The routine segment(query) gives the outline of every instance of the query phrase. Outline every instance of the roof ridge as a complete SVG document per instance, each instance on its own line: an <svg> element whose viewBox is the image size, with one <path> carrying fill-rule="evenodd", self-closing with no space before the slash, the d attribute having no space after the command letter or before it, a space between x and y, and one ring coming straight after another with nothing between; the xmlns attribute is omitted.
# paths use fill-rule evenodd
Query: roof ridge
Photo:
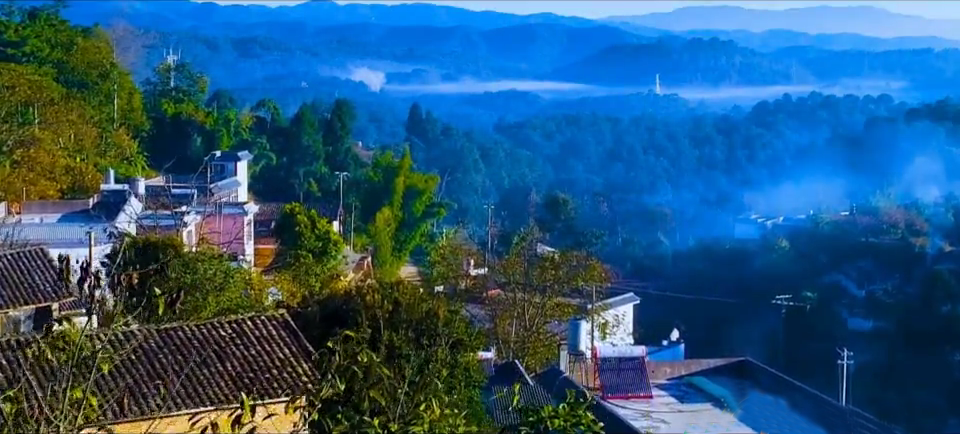
<svg viewBox="0 0 960 434"><path fill-rule="evenodd" d="M130 326L121 328L121 331L150 329L155 330L179 327L195 325L200 325L212 323L223 323L232 322L255 317L271 317L286 318L292 322L292 320L284 308L279 310L266 312L257 312L237 314L201 320L188 320L159 324L137 324Z"/></svg>
<svg viewBox="0 0 960 434"><path fill-rule="evenodd" d="M264 312L240 314L214 318L203 320L192 320L182 321L160 324L137 324L121 327L114 329L95 329L89 334L103 334L111 332L116 332L120 333L145 330L159 330L194 325L198 325L214 323L224 323L242 320L254 317L276 317L282 319L286 319L296 329L299 336L307 343L308 348L314 351L300 331L293 322L286 310L282 309L272 312ZM0 342L19 340L29 340L39 338L38 334L30 334L26 335L14 335L0 336ZM79 297L74 296L71 299Z"/></svg>
<svg viewBox="0 0 960 434"><path fill-rule="evenodd" d="M40 250L46 251L48 249L44 246L28 246L26 247L20 247L9 249L0 249L0 255L6 255L10 254L23 252L27 251Z"/></svg>

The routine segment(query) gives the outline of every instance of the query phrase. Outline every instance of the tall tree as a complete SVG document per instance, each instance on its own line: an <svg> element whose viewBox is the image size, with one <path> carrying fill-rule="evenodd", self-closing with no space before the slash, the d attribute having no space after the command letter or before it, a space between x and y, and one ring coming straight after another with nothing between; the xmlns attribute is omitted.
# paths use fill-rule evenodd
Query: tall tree
<svg viewBox="0 0 960 434"><path fill-rule="evenodd" d="M174 63L162 63L155 68L153 76L143 81L144 105L151 125L151 129L145 142L145 149L153 167L184 173L191 173L197 169L208 154L220 146L210 140L208 132L214 120L205 104L208 88L208 79L196 70L187 62L181 60Z"/></svg>
<svg viewBox="0 0 960 434"><path fill-rule="evenodd" d="M395 278L398 272L415 248L424 244L433 222L444 215L444 207L436 200L435 193L439 180L436 175L415 172L409 148L399 160L390 152L380 154L374 161L363 182L360 204L361 220L365 226L366 236L373 248L374 270L382 278Z"/></svg>

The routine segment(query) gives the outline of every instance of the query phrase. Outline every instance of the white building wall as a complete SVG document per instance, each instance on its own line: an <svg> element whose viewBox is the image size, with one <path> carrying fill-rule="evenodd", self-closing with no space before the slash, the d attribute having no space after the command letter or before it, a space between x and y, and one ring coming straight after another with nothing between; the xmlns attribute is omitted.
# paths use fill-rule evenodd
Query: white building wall
<svg viewBox="0 0 960 434"><path fill-rule="evenodd" d="M606 311L600 315L596 322L596 328L591 330L591 321L587 319L578 319L572 320L569 329L568 344L571 350L578 351L588 355L592 353L591 338L591 331L594 333L594 341L597 346L627 346L634 345L633 326L633 317L634 305L630 304Z"/></svg>
<svg viewBox="0 0 960 434"><path fill-rule="evenodd" d="M254 215L247 215L244 219L244 262L248 263L251 268L253 265L255 253L254 219Z"/></svg>
<svg viewBox="0 0 960 434"><path fill-rule="evenodd" d="M139 200L132 196L127 202L113 223L114 227L120 231L132 235L136 235L138 216L143 212L143 205Z"/></svg>
<svg viewBox="0 0 960 434"><path fill-rule="evenodd" d="M80 263L88 258L90 250L86 247L72 248L55 248L47 247L52 258L55 260L62 254L67 255L70 257L72 271L74 276L78 276L80 271ZM94 247L94 270L103 270L102 262L113 247L113 244L103 244Z"/></svg>
<svg viewBox="0 0 960 434"><path fill-rule="evenodd" d="M236 163L235 172L236 172L235 176L241 185L237 190L237 196L236 201L244 203L249 200L249 182L248 161L240 161Z"/></svg>

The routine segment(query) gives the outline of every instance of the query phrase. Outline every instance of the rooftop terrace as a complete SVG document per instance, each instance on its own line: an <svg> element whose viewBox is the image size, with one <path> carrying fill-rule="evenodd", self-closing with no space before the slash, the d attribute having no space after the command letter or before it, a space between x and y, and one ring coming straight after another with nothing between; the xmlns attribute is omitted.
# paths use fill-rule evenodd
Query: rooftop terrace
<svg viewBox="0 0 960 434"><path fill-rule="evenodd" d="M755 361L748 359L702 359L678 361L651 361L647 363L649 376L653 383L653 399L614 400L601 400L603 405L642 433L675 433L734 434L757 433L788 434L899 434L898 430L855 408L841 406L837 401L799 383ZM591 390L597 390L593 383L592 366L589 360L571 360L568 371L573 379Z"/></svg>

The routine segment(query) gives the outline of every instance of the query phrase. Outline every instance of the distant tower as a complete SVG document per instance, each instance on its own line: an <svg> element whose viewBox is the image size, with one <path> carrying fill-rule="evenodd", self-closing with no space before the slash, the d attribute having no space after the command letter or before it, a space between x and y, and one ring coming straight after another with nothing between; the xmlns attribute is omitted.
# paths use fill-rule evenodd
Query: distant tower
<svg viewBox="0 0 960 434"><path fill-rule="evenodd" d="M657 95L661 95L660 74L656 74L655 81L655 92Z"/></svg>
<svg viewBox="0 0 960 434"><path fill-rule="evenodd" d="M170 66L170 71L169 86L172 88L175 84L175 67L180 59L180 51L179 49L175 55L171 47L169 50L165 49L164 52L164 60L166 64Z"/></svg>

